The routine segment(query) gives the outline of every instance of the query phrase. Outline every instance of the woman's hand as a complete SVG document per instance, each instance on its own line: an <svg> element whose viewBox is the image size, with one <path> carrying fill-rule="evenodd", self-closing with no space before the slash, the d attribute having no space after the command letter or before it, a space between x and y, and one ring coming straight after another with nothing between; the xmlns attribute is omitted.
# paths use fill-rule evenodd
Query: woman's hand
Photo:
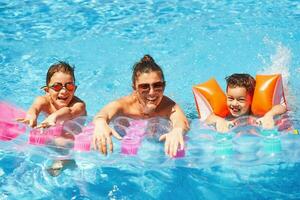
<svg viewBox="0 0 300 200"><path fill-rule="evenodd" d="M105 155L107 154L107 145L108 145L110 153L114 152L113 151L113 144L111 136L112 135L118 139L121 140L122 138L115 130L110 127L109 126L105 121L100 119L101 120L97 120L94 122L95 126L93 136L92 144L94 149L97 150L97 149L102 153Z"/></svg>
<svg viewBox="0 0 300 200"><path fill-rule="evenodd" d="M175 157L177 153L178 148L182 149L180 150L184 149L184 141L183 136L184 132L182 128L172 128L174 129L170 132L161 136L159 139L159 141L165 140L165 152L168 156L173 157Z"/></svg>

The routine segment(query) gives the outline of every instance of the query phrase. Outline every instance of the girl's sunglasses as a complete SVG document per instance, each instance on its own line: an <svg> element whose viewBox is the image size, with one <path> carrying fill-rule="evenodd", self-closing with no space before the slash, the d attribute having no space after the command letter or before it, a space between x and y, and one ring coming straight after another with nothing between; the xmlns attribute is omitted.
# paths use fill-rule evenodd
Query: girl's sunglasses
<svg viewBox="0 0 300 200"><path fill-rule="evenodd" d="M52 85L48 87L52 89L57 92L58 92L64 88L67 90L71 92L75 90L76 86L73 82L67 82L69 83L65 83L64 85L61 83L55 83ZM41 88L43 88L47 87L45 86L43 87Z"/></svg>
<svg viewBox="0 0 300 200"><path fill-rule="evenodd" d="M163 90L165 86L165 81L159 81L161 82L157 82L150 84L146 83L140 84L139 83L137 87L140 92L149 92L151 88L152 87L154 91L158 92L159 91L163 91Z"/></svg>

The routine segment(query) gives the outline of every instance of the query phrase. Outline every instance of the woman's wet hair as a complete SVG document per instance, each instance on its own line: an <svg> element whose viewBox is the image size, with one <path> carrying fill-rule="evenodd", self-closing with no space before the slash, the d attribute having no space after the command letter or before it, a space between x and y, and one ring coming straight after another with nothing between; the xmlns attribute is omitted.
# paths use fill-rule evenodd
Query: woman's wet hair
<svg viewBox="0 0 300 200"><path fill-rule="evenodd" d="M242 74L236 73L225 78L227 83L227 90L228 88L228 87L233 88L238 87L242 87L246 89L247 93L253 96L254 91L256 82L254 78L250 75L249 74L245 74L241 73Z"/></svg>
<svg viewBox="0 0 300 200"><path fill-rule="evenodd" d="M51 79L54 74L54 73L58 72L62 72L68 74L70 74L72 77L75 83L75 78L74 71L75 67L70 65L70 64L64 61L58 61L58 62L50 66L47 73L46 80L46 85L48 85Z"/></svg>
<svg viewBox="0 0 300 200"><path fill-rule="evenodd" d="M144 55L142 59L138 62L134 64L133 68L132 81L133 85L135 85L135 82L138 76L143 73L158 72L160 73L163 81L164 81L164 76L163 72L161 68L154 60L150 55Z"/></svg>

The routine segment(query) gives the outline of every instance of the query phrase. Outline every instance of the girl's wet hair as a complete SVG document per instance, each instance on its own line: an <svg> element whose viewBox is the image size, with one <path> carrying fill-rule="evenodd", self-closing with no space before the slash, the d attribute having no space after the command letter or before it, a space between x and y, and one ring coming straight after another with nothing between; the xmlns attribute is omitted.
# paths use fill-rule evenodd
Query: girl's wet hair
<svg viewBox="0 0 300 200"><path fill-rule="evenodd" d="M54 73L58 72L62 72L68 74L70 74L72 77L75 83L75 78L74 71L75 67L70 65L70 64L64 61L58 61L58 62L50 66L47 73L46 80L46 85L48 85L51 79L54 74Z"/></svg>
<svg viewBox="0 0 300 200"><path fill-rule="evenodd" d="M249 93L252 97L254 92L256 82L254 78L251 75L247 74L243 74L235 73L225 78L227 83L227 90L228 88L228 87L233 88L237 87L241 87L245 88L248 93L248 95Z"/></svg>
<svg viewBox="0 0 300 200"><path fill-rule="evenodd" d="M153 58L149 55L144 55L142 59L138 62L134 64L133 68L132 81L133 85L134 85L137 78L141 73L159 72L160 73L163 80L164 82L164 76L163 72L161 68L158 64L156 64Z"/></svg>

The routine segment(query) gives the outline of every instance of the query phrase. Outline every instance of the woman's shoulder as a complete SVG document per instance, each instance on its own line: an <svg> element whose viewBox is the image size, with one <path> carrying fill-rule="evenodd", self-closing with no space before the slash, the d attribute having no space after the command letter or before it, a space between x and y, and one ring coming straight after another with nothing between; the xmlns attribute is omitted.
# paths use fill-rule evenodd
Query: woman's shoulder
<svg viewBox="0 0 300 200"><path fill-rule="evenodd" d="M127 105L127 104L131 104L131 103L136 101L136 99L134 95L132 94L130 95L125 96L118 98L120 99L115 100L115 102L116 102Z"/></svg>
<svg viewBox="0 0 300 200"><path fill-rule="evenodd" d="M131 105L135 105L133 104L138 100L133 96L135 95L127 95L129 96L124 96L113 101L109 103L109 105L113 105L115 107L119 107L117 108L122 109L130 107Z"/></svg>

